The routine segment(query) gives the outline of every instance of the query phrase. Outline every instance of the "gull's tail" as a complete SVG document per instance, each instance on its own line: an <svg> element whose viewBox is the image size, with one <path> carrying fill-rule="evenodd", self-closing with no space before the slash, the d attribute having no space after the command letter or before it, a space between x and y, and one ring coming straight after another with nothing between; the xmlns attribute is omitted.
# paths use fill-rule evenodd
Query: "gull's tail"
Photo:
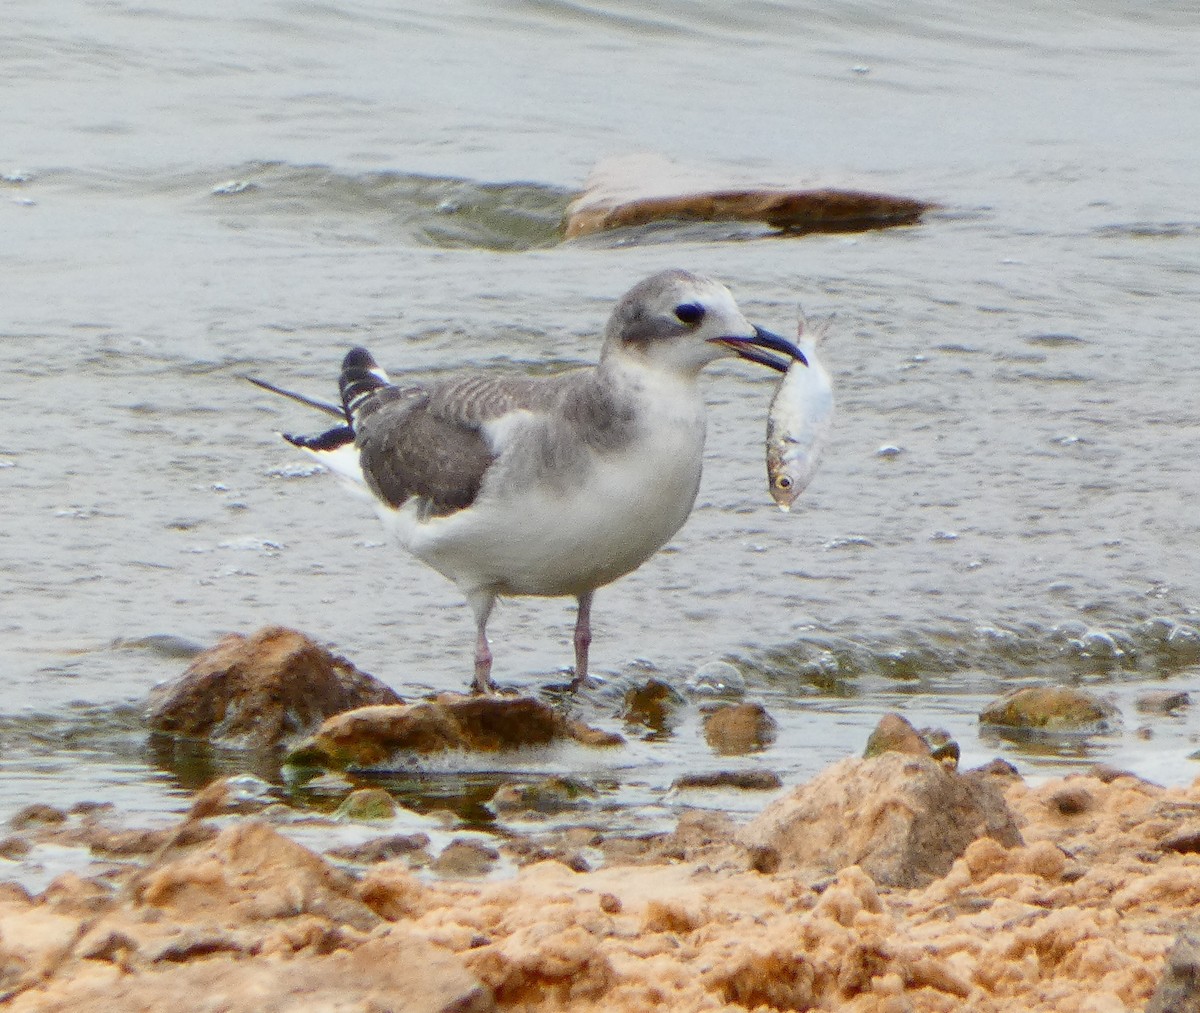
<svg viewBox="0 0 1200 1013"><path fill-rule="evenodd" d="M366 348L356 347L347 353L343 361L339 380L344 416L352 427L357 413L374 392L389 385L387 374L376 362Z"/></svg>
<svg viewBox="0 0 1200 1013"><path fill-rule="evenodd" d="M279 387L266 381L246 375L245 379L263 389L326 413L340 420L341 424L314 436L284 432L278 433L285 441L310 455L324 466L356 493L368 495L359 464L351 413L347 406L350 402L344 398L341 406ZM370 358L364 350L356 349L345 358L347 364L357 351ZM344 362L343 379L346 375ZM355 405L361 400L356 398Z"/></svg>

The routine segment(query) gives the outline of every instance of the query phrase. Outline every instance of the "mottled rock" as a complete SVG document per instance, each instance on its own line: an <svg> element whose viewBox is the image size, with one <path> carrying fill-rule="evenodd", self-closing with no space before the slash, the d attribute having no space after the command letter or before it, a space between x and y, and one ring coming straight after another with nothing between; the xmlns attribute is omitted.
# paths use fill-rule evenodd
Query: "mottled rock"
<svg viewBox="0 0 1200 1013"><path fill-rule="evenodd" d="M436 700L408 705L383 705L360 708L330 717L309 740L299 745L288 757L290 763L339 769L349 766L383 768L407 754L460 750L476 752L496 752L568 741L599 746L622 744L623 738L566 719L547 704L530 698L444 695Z"/></svg>
<svg viewBox="0 0 1200 1013"><path fill-rule="evenodd" d="M396 816L398 808L394 799L384 788L356 789L341 802L334 814L335 818L357 821L388 821Z"/></svg>
<svg viewBox="0 0 1200 1013"><path fill-rule="evenodd" d="M1168 715L1191 705L1190 695L1185 691L1153 690L1140 694L1136 700L1136 709L1144 713Z"/></svg>
<svg viewBox="0 0 1200 1013"><path fill-rule="evenodd" d="M497 850L479 841L467 838L454 838L443 850L431 864L431 869L443 877L454 878L472 878L486 875L491 869L500 856Z"/></svg>
<svg viewBox="0 0 1200 1013"><path fill-rule="evenodd" d="M1145 1009L1145 1013L1200 1013L1200 931L1194 925L1181 930L1168 954L1161 980Z"/></svg>
<svg viewBox="0 0 1200 1013"><path fill-rule="evenodd" d="M363 864L371 864L403 857L412 857L426 851L431 839L424 833L418 833L389 835L377 838L358 844L338 846L327 850L326 854L337 859Z"/></svg>
<svg viewBox="0 0 1200 1013"><path fill-rule="evenodd" d="M509 814L521 812L529 813L552 814L585 806L596 794L596 790L584 782L569 777L552 777L535 783L504 785L497 790L488 804L494 812Z"/></svg>
<svg viewBox="0 0 1200 1013"><path fill-rule="evenodd" d="M723 755L739 755L763 749L774 741L777 731L777 723L760 703L743 703L717 707L704 716L704 734L707 742L714 752Z"/></svg>
<svg viewBox="0 0 1200 1013"><path fill-rule="evenodd" d="M773 227L799 233L856 231L914 223L935 204L912 198L847 189L751 185L696 176L654 155L632 155L601 162L588 177L584 191L567 206L564 234L569 239L597 232L665 220L763 222Z"/></svg>
<svg viewBox="0 0 1200 1013"><path fill-rule="evenodd" d="M980 723L1027 730L1082 732L1101 732L1113 729L1119 722L1117 710L1112 704L1089 691L1073 687L1049 686L1037 686L1018 689L991 703L980 714Z"/></svg>
<svg viewBox="0 0 1200 1013"><path fill-rule="evenodd" d="M156 686L150 695L146 717L149 728L161 733L209 741L227 747L266 749L283 747L312 732L329 716L365 705L400 703L400 697L383 683L336 656L301 633L281 627L267 627L248 637L233 633L195 659L179 679Z"/></svg>
<svg viewBox="0 0 1200 1013"><path fill-rule="evenodd" d="M639 725L658 735L664 734L674 722L678 711L685 703L684 697L668 684L658 679L651 679L644 683L633 687L625 692L621 717L628 724Z"/></svg>
<svg viewBox="0 0 1200 1013"><path fill-rule="evenodd" d="M771 847L778 851L783 869L796 868L829 875L854 864L862 867L880 886L917 887L945 874L972 841L988 835L1006 847L1018 845L1022 839L995 779L978 772L958 773L929 758L887 752L876 759L845 759L775 802L743 829L738 838L745 844Z"/></svg>

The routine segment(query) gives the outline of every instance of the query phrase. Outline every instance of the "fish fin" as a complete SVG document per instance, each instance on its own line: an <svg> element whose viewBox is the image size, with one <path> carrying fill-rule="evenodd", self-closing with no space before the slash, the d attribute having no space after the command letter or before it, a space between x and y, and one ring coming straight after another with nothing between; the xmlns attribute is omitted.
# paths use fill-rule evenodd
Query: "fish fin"
<svg viewBox="0 0 1200 1013"><path fill-rule="evenodd" d="M836 319L836 313L832 313L824 317L818 318L808 318L801 304L798 309L797 339L806 341L810 347L815 348L822 344Z"/></svg>

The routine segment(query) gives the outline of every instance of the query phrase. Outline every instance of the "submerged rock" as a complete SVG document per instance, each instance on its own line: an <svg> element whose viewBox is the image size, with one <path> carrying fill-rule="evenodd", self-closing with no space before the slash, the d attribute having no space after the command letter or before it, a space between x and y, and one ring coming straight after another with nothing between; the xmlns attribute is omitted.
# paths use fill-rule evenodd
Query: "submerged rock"
<svg viewBox="0 0 1200 1013"><path fill-rule="evenodd" d="M380 788L367 788L355 790L343 800L334 813L334 817L354 821L387 821L395 818L398 810L397 804L391 794Z"/></svg>
<svg viewBox="0 0 1200 1013"><path fill-rule="evenodd" d="M346 767L386 767L404 754L462 750L476 752L496 752L570 741L592 746L620 745L625 741L620 737L563 717L549 705L530 698L444 695L436 700L408 705L402 704L365 707L339 714L327 720L310 739L298 746L288 757L289 763L338 769Z"/></svg>
<svg viewBox="0 0 1200 1013"><path fill-rule="evenodd" d="M683 696L668 684L658 679L650 679L643 683L632 687L625 692L621 717L627 724L643 726L655 734L664 734L677 720L677 712L686 702Z"/></svg>
<svg viewBox="0 0 1200 1013"><path fill-rule="evenodd" d="M782 781L777 773L767 770L743 770L741 771L721 771L701 773L694 773L682 775L673 782L672 787L678 790L720 788L732 788L740 790L757 791L774 790L782 787Z"/></svg>
<svg viewBox="0 0 1200 1013"><path fill-rule="evenodd" d="M921 886L946 873L968 846L980 836L989 836L1008 848L1023 841L995 779L981 772L957 773L930 758L889 752L873 759L847 758L775 802L743 829L740 838L744 844L770 847L779 853L782 867L810 870L827 875L857 864L879 885L906 887Z"/></svg>
<svg viewBox="0 0 1200 1013"><path fill-rule="evenodd" d="M568 777L552 777L535 783L502 785L494 794L488 805L492 811L508 815L519 813L548 815L587 806L597 793L593 787L577 779Z"/></svg>
<svg viewBox="0 0 1200 1013"><path fill-rule="evenodd" d="M723 755L739 755L764 749L774 741L777 733L777 723L760 703L743 703L718 707L707 714L704 719L704 734L707 742L714 752Z"/></svg>
<svg viewBox="0 0 1200 1013"><path fill-rule="evenodd" d="M1119 721L1118 712L1112 704L1091 692L1073 687L1037 686L1018 689L991 703L980 714L980 723L1027 730L1085 732L1101 732L1111 730Z"/></svg>
<svg viewBox="0 0 1200 1013"><path fill-rule="evenodd" d="M1140 694L1135 702L1137 710L1144 713L1170 715L1175 713L1179 710L1190 706L1191 700L1189 693L1182 691L1160 690L1152 690Z"/></svg>
<svg viewBox="0 0 1200 1013"><path fill-rule="evenodd" d="M204 740L227 747L258 749L280 748L315 730L328 716L367 705L400 703L400 698L392 689L297 631L281 627L267 627L250 636L231 634L195 659L178 679L157 686L151 691L146 716L149 727L160 733Z"/></svg>

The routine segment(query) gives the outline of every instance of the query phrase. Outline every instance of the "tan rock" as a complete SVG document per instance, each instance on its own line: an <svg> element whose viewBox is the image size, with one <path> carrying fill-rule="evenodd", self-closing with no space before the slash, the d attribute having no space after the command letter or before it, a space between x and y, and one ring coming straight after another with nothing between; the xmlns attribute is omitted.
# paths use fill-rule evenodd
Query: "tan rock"
<svg viewBox="0 0 1200 1013"><path fill-rule="evenodd" d="M714 752L723 755L739 755L763 749L774 741L777 731L777 724L762 704L748 702L717 707L704 716L704 734L707 742Z"/></svg>
<svg viewBox="0 0 1200 1013"><path fill-rule="evenodd" d="M221 832L210 844L150 870L141 883L140 900L147 905L168 912L185 912L190 919L206 912L215 920L258 921L306 913L338 925L349 925L365 932L378 924L378 916L359 900L354 880L318 856L264 824L249 822L235 825Z"/></svg>
<svg viewBox="0 0 1200 1013"><path fill-rule="evenodd" d="M773 847L779 854L784 869L810 869L817 874L828 874L855 865L861 866L879 885L915 887L945 874L973 840L988 835L1006 847L1021 844L1021 836L997 785L985 774L952 772L932 759L890 752L871 760L846 759L772 804L738 835L743 844Z"/></svg>
<svg viewBox="0 0 1200 1013"><path fill-rule="evenodd" d="M623 738L566 719L548 705L531 698L445 695L434 701L408 705L386 705L360 708L330 718L288 757L293 764L334 767L384 767L403 754L440 752L454 749L489 753L566 741L602 746L622 744Z"/></svg>
<svg viewBox="0 0 1200 1013"><path fill-rule="evenodd" d="M367 941L353 950L338 950L328 954L304 953L280 960L208 953L203 959L172 959L135 975L122 974L117 965L93 960L82 961L70 978L20 994L5 1008L16 1013L112 1013L117 1010L218 1010L230 1013L358 1013L368 1010L402 1010L406 1013L486 1013L496 1008L490 991L465 969L460 959L408 931L393 929L384 937Z"/></svg>
<svg viewBox="0 0 1200 1013"><path fill-rule="evenodd" d="M902 754L927 757L931 755L931 747L918 733L911 723L901 715L896 713L886 713L881 719L869 737L864 752L864 758L871 758L887 752L896 752Z"/></svg>
<svg viewBox="0 0 1200 1013"><path fill-rule="evenodd" d="M1106 731L1114 727L1119 720L1116 708L1095 694L1075 687L1051 686L1036 686L1018 689L987 705L980 715L980 723L1020 729L1091 732Z"/></svg>
<svg viewBox="0 0 1200 1013"><path fill-rule="evenodd" d="M372 704L397 703L401 700L395 691L295 630L269 626L248 637L233 633L196 658L177 680L159 685L150 694L146 718L149 727L158 732L210 741L225 746L258 749L281 747L313 731L329 716L354 708Z"/></svg>
<svg viewBox="0 0 1200 1013"><path fill-rule="evenodd" d="M983 781L1001 791L1021 822L1025 845L979 836L943 876L921 887L883 887L859 865L830 875L812 867L780 866L774 848L736 845L737 823L719 811L687 811L657 854L646 855L647 834L625 838L642 846L630 865L605 846L605 863L592 870L545 859L483 879L434 879L415 875L404 859L372 865L357 882L259 827L187 847L179 842L142 877L129 863L99 862L89 874L61 876L39 896L0 883L0 1001L6 1011L204 1010L360 1013L370 1010L475 1011L499 1007L531 1013L642 1013L646 1010L824 1009L856 1013L1045 1013L1099 1013L1192 1011L1198 965L1194 942L1172 949L1200 905L1200 856L1161 845L1193 832L1200 807L1200 782L1169 789L1111 771L1027 783L998 763L993 774L937 775ZM931 760L890 753L876 760L848 760L805 786L829 791L831 806L866 769L929 767ZM888 799L918 804L883 779L879 833L897 829ZM604 834L592 828L563 830L563 845L599 847ZM1054 801L1081 785L1092 799L1082 812L1065 814ZM865 802L845 820L844 838L864 837L864 810L876 797L864 789ZM37 830L41 844L72 832L69 821Z"/></svg>

